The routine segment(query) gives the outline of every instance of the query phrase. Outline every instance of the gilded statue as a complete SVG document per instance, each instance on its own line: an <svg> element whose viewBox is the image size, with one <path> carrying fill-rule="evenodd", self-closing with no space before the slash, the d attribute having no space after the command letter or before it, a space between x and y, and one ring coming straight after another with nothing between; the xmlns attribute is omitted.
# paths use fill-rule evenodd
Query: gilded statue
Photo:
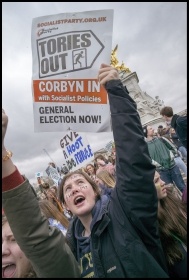
<svg viewBox="0 0 189 280"><path fill-rule="evenodd" d="M123 61L121 65L117 65L117 67L116 68L122 72L123 71L129 73L131 72L130 69L125 66L124 62Z"/></svg>
<svg viewBox="0 0 189 280"><path fill-rule="evenodd" d="M118 43L115 48L112 50L111 55L111 63L109 63L117 69L121 71L121 72L125 72L129 73L131 72L130 69L125 66L124 62L122 62L119 66L119 62L117 58L117 55Z"/></svg>
<svg viewBox="0 0 189 280"><path fill-rule="evenodd" d="M118 45L116 45L116 47L112 50L111 55L111 63L110 64L115 67L116 67L116 66L119 62L117 58L117 53Z"/></svg>

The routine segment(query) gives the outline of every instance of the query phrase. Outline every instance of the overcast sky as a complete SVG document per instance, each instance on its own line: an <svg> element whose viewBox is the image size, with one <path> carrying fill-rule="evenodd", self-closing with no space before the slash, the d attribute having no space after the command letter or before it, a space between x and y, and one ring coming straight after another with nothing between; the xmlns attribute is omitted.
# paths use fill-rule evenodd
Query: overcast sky
<svg viewBox="0 0 189 280"><path fill-rule="evenodd" d="M63 13L79 12L106 9L114 9L113 36L112 50L118 43L118 48L117 57L121 64L122 60L130 70L137 73L140 88L153 98L157 95L163 100L165 105L173 107L175 113L180 111L186 109L187 95L187 82L186 78L187 60L187 2L157 2L146 3L114 2L110 3L102 2L81 3L73 2L52 2L48 3L36 2L29 2L25 3L17 2L2 2L2 57L3 63L2 67L3 73L2 77L3 87L2 99L3 107L9 117L9 124L5 142L6 148L13 151L13 159L19 170L29 178L31 183L35 182L35 173L41 171L46 175L45 170L51 157L60 167L64 160L59 142L62 137L62 132L48 132L34 133L32 92L31 88L32 74L31 31L32 18L48 15ZM105 146L107 142L113 139L112 133L87 133L86 135L89 143L94 151ZM49 156L44 152L44 149L48 152Z"/></svg>

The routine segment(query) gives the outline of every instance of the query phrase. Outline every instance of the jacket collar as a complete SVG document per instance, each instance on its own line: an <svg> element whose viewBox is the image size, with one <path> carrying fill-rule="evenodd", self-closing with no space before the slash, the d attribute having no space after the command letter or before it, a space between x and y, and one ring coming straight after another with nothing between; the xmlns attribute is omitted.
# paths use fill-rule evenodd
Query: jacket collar
<svg viewBox="0 0 189 280"><path fill-rule="evenodd" d="M102 196L99 201L97 201L94 208L99 206L100 204L100 211L98 211L98 216L96 217L96 221L92 221L93 225L91 223L92 229L91 235L92 234L93 231L95 236L100 236L100 235L104 230L107 226L109 224L110 220L107 214L108 210L108 207L110 200L106 195L102 195ZM76 217L74 217L72 221L71 221L68 229L67 232L66 238L69 245L73 253L76 255L76 243L77 241L75 237L75 230L77 226L78 228L78 223L81 223L79 219ZM102 221L99 223L97 222ZM93 213L95 212L94 210Z"/></svg>

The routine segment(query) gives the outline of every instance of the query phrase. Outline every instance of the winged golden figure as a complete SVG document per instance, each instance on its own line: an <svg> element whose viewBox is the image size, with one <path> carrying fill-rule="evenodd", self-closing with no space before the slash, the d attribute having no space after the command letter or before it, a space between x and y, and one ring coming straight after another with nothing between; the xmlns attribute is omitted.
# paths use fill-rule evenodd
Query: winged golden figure
<svg viewBox="0 0 189 280"><path fill-rule="evenodd" d="M122 62L119 66L119 62L117 58L117 55L118 43L112 51L111 54L111 60L110 64L114 67L122 72L126 72L129 73L131 72L130 69L125 66L124 62Z"/></svg>

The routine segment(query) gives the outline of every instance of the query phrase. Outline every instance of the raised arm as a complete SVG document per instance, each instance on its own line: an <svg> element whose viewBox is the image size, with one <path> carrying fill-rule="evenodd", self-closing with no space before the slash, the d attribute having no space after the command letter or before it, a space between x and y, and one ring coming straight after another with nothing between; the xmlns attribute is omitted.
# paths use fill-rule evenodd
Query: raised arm
<svg viewBox="0 0 189 280"><path fill-rule="evenodd" d="M104 85L108 93L109 99L112 123L116 152L116 188L114 194L114 203L116 200L128 218L138 231L144 241L148 243L158 238L157 215L157 193L153 182L155 170L155 166L151 162L146 141L143 134L140 117L137 111L137 107L135 102L129 95L127 90L121 83L117 70L108 65L102 64L99 74L99 80L102 85Z"/></svg>
<svg viewBox="0 0 189 280"><path fill-rule="evenodd" d="M3 109L2 112L2 179L3 201L3 208L8 219L9 224L16 240L22 250L31 262L33 267L39 278L80 278L80 273L78 265L70 249L66 243L63 234L58 229L49 227L48 221L41 213L36 195L29 181L20 174L11 159L11 153L7 151L4 142L5 135L7 130L8 118Z"/></svg>
<svg viewBox="0 0 189 280"><path fill-rule="evenodd" d="M8 121L8 117L5 113L4 109L2 109L2 158L4 158L4 160L2 162L2 178L3 178L13 173L16 169L16 168L13 163L11 159L12 155L12 152L7 150L6 149L4 144L4 140L7 129Z"/></svg>

